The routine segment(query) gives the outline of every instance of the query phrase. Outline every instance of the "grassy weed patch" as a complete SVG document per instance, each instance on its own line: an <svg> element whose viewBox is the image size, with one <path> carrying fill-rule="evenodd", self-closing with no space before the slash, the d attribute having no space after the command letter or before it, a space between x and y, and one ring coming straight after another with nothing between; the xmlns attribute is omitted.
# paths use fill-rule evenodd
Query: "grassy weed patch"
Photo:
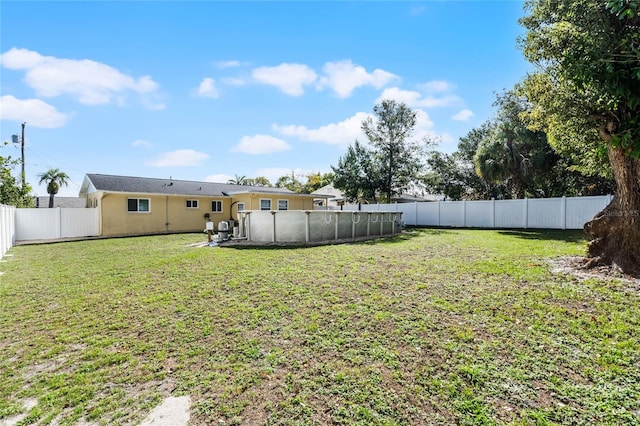
<svg viewBox="0 0 640 426"><path fill-rule="evenodd" d="M364 425L455 424L640 424L640 296L616 281L584 280L549 273L548 258L581 254L585 244L579 232L454 230L414 230L395 238L361 243L305 248L192 248L187 245L202 240L202 235L175 235L13 247L0 279L0 420L24 411L19 401L37 397L38 405L30 411L23 424L57 422L68 424L84 420L106 424L136 424L165 396L191 394L193 424L360 424Z"/></svg>

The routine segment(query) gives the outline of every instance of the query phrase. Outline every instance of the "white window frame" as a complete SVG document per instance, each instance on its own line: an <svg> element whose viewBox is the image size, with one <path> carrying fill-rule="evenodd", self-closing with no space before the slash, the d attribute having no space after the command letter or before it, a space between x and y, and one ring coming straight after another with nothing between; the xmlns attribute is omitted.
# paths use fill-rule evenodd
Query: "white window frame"
<svg viewBox="0 0 640 426"><path fill-rule="evenodd" d="M244 211L245 209L245 203L243 202L238 202L237 205L237 211L240 212Z"/></svg>
<svg viewBox="0 0 640 426"><path fill-rule="evenodd" d="M199 209L199 200L195 199L188 199L185 201L185 205L187 209Z"/></svg>
<svg viewBox="0 0 640 426"><path fill-rule="evenodd" d="M149 198L128 197L127 200L127 212L130 213L142 213L146 214L151 212L151 207L150 198ZM130 210L129 208L129 204L130 200L136 200L136 202L137 210ZM143 200L147 201L147 210L140 210L140 201L141 201Z"/></svg>
<svg viewBox="0 0 640 426"><path fill-rule="evenodd" d="M289 200L285 199L278 199L277 202L278 203L277 206L279 211L288 210L289 210ZM285 203L285 208L281 208L281 203Z"/></svg>
<svg viewBox="0 0 640 426"><path fill-rule="evenodd" d="M211 212L218 213L224 212L223 211L223 201L221 200L212 200L211 203ZM214 203L216 203L218 204L220 208L219 210L215 210L213 207Z"/></svg>
<svg viewBox="0 0 640 426"><path fill-rule="evenodd" d="M270 199L260 199L260 210L263 211L271 211L272 209L272 200ZM263 202L268 202L269 207L267 208L263 208Z"/></svg>

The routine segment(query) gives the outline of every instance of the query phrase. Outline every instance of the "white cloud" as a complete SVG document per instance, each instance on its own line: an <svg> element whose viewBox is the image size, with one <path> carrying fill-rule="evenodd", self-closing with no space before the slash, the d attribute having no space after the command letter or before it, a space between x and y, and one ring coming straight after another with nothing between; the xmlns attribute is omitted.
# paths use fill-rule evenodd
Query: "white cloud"
<svg viewBox="0 0 640 426"><path fill-rule="evenodd" d="M151 161L145 163L145 165L155 167L172 167L193 166L197 166L201 163L209 158L209 155L190 149L180 149L170 152L163 153Z"/></svg>
<svg viewBox="0 0 640 426"><path fill-rule="evenodd" d="M371 115L363 112L359 112L354 115L344 120L337 123L331 123L315 129L310 129L304 126L288 125L273 125L273 130L281 134L288 136L294 136L307 141L313 141L346 146L352 143L357 139L361 140L365 139L361 129L362 122Z"/></svg>
<svg viewBox="0 0 640 426"><path fill-rule="evenodd" d="M70 115L60 112L53 106L39 99L18 99L11 95L0 96L0 119L12 121L27 122L29 126L41 128L58 128L64 126Z"/></svg>
<svg viewBox="0 0 640 426"><path fill-rule="evenodd" d="M45 62L45 58L37 52L26 49L19 49L15 47L0 55L0 63L4 68L13 69L29 69L37 67Z"/></svg>
<svg viewBox="0 0 640 426"><path fill-rule="evenodd" d="M389 99L404 103L408 106L413 108L420 107L426 108L448 106L460 101L459 97L455 95L447 95L440 97L435 97L431 95L425 95L416 91L403 90L397 87L392 87L384 90L379 98L374 102L379 103L383 100Z"/></svg>
<svg viewBox="0 0 640 426"><path fill-rule="evenodd" d="M440 80L434 80L420 85L420 87L424 89L427 93L444 92L453 90L455 87L454 85L448 82Z"/></svg>
<svg viewBox="0 0 640 426"><path fill-rule="evenodd" d="M253 136L245 136L240 140L239 144L232 148L233 151L251 154L265 154L289 150L292 147L284 141L269 135L257 134Z"/></svg>
<svg viewBox="0 0 640 426"><path fill-rule="evenodd" d="M426 139L439 144L439 149L442 149L443 144L448 144L454 141L451 135L444 133L438 133L434 131L434 123L429 116L428 113L421 109L416 109L416 124L414 128L413 140L418 141L424 140Z"/></svg>
<svg viewBox="0 0 640 426"><path fill-rule="evenodd" d="M75 97L81 104L92 105L106 104L114 100L122 102L121 97L126 93L130 91L147 97L146 105L155 109L165 108L163 104L148 101L149 95L157 95L158 85L149 75L135 78L121 72L115 68L102 63L86 59L81 60L56 58L52 56L44 56L36 52L25 49L13 48L0 55L0 62L4 68L19 70L26 70L24 81L40 96L49 97L55 97L65 94Z"/></svg>
<svg viewBox="0 0 640 426"><path fill-rule="evenodd" d="M463 109L451 117L453 120L460 121L467 121L471 118L475 116L475 115L471 110L467 109Z"/></svg>
<svg viewBox="0 0 640 426"><path fill-rule="evenodd" d="M415 129L419 131L432 128L434 124L427 113L420 109L415 110L416 114L416 122Z"/></svg>
<svg viewBox="0 0 640 426"><path fill-rule="evenodd" d="M240 61L236 60L228 60L224 61L217 61L215 64L216 68L223 69L237 67L243 65Z"/></svg>
<svg viewBox="0 0 640 426"><path fill-rule="evenodd" d="M356 66L349 60L335 62L329 62L324 65L323 71L326 75L321 78L319 82L319 87L330 87L339 97L344 98L351 96L354 89L363 86L368 85L378 89L382 88L390 82L399 78L395 75L381 69L376 69L369 74L363 66Z"/></svg>
<svg viewBox="0 0 640 426"><path fill-rule="evenodd" d="M440 139L440 136L433 131L434 123L429 116L428 113L420 109L416 109L416 122L413 135L413 140L432 139Z"/></svg>
<svg viewBox="0 0 640 426"><path fill-rule="evenodd" d="M221 79L222 82L227 85L232 86L241 86L245 84L245 82L243 79L236 77L226 77Z"/></svg>
<svg viewBox="0 0 640 426"><path fill-rule="evenodd" d="M426 11L426 7L424 6L414 6L409 10L410 15L419 15L425 12Z"/></svg>
<svg viewBox="0 0 640 426"><path fill-rule="evenodd" d="M197 90L197 94L202 97L218 98L219 96L218 90L215 86L215 79L207 77L202 80Z"/></svg>
<svg viewBox="0 0 640 426"><path fill-rule="evenodd" d="M205 182L221 183L225 183L231 179L235 178L234 177L229 175L223 174L212 174L214 175L209 175L205 178Z"/></svg>
<svg viewBox="0 0 640 426"><path fill-rule="evenodd" d="M293 96L301 96L304 92L304 86L313 83L317 78L317 74L310 68L307 65L294 63L284 63L274 67L262 67L256 68L251 72L254 79L261 83L276 86L286 94Z"/></svg>
<svg viewBox="0 0 640 426"><path fill-rule="evenodd" d="M154 145L150 142L145 140L135 140L132 144L133 147L148 148L152 148L153 146Z"/></svg>
<svg viewBox="0 0 640 426"><path fill-rule="evenodd" d="M149 109L154 110L162 110L166 108L166 105L160 101L160 95L155 94L153 95L142 95L141 100L144 106ZM120 106L124 105L120 102Z"/></svg>

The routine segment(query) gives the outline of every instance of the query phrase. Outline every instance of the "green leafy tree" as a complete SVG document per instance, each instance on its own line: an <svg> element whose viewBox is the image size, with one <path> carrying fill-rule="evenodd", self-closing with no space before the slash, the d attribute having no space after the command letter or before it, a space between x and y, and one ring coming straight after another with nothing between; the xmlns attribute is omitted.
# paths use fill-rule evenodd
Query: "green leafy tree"
<svg viewBox="0 0 640 426"><path fill-rule="evenodd" d="M494 106L498 107L496 118L489 120L460 138L457 151L451 154L445 154L435 151L430 153L427 158L429 169L424 178L427 186L432 192L444 194L448 199L479 199L519 197L548 197L609 194L613 191L614 186L611 180L603 176L588 174L585 169L576 165L572 157L555 153L542 131L532 131L527 128L526 113L531 111L531 104L513 90L498 95Z"/></svg>
<svg viewBox="0 0 640 426"><path fill-rule="evenodd" d="M49 195L49 208L54 208L54 197L59 191L61 185L67 186L69 181L69 176L65 173L56 168L49 170L46 172L38 174L40 184L46 181L47 187L47 192Z"/></svg>
<svg viewBox="0 0 640 426"><path fill-rule="evenodd" d="M226 184L241 185L248 185L249 183L249 179L245 176L240 176L236 174L234 178L228 180Z"/></svg>
<svg viewBox="0 0 640 426"><path fill-rule="evenodd" d="M259 176L251 180L250 185L262 187L271 187L273 186L269 180L269 179L263 176Z"/></svg>
<svg viewBox="0 0 640 426"><path fill-rule="evenodd" d="M299 193L303 193L304 188L304 184L300 181L293 170L292 170L290 174L284 175L278 178L275 184L275 187L280 188L286 188L294 192Z"/></svg>
<svg viewBox="0 0 640 426"><path fill-rule="evenodd" d="M538 66L540 71L526 78L522 89L535 107L528 115L532 127L538 127L546 132L552 145L558 150L572 152L575 157L584 160L580 166L595 168L606 153L616 184L615 196L610 204L591 221L585 225L585 230L590 237L587 266L616 264L628 273L640 275L640 3L636 0L532 0L526 4L527 15L520 21L527 31L520 42L527 59Z"/></svg>
<svg viewBox="0 0 640 426"><path fill-rule="evenodd" d="M479 144L473 159L476 173L485 180L492 183L504 183L509 190L511 198L524 198L527 191L540 196L549 195L539 188L531 187L531 183L536 182L535 175L545 175L551 170L557 160L557 156L552 151L543 132L530 130L519 116L529 108L528 102L523 98L518 96L512 91L508 91L498 96L495 104L498 108L497 118L492 130Z"/></svg>
<svg viewBox="0 0 640 426"><path fill-rule="evenodd" d="M307 175L307 181L304 187L304 193L310 193L327 185L332 183L334 178L334 174L330 172L322 174L318 172L316 173L312 173Z"/></svg>
<svg viewBox="0 0 640 426"><path fill-rule="evenodd" d="M428 154L427 163L429 170L423 177L423 181L427 190L433 193L442 194L449 200L462 200L467 198L469 194L467 182L466 183L462 173L463 169L462 165L458 162L453 154L446 154L438 151L434 151Z"/></svg>
<svg viewBox="0 0 640 426"><path fill-rule="evenodd" d="M404 104L391 100L384 100L379 104L375 105L373 109L375 119L370 117L362 123L362 129L374 151L383 179L381 191L385 196L386 202L390 203L393 195L401 193L412 181L416 180L423 167L421 162L423 146L412 140L416 123L417 113Z"/></svg>
<svg viewBox="0 0 640 426"><path fill-rule="evenodd" d="M495 128L495 121L491 120L484 123L480 126L471 130L468 134L460 138L457 151L451 154L445 154L433 150L427 157L427 164L430 170L425 176L425 183L430 192L443 194L450 200L472 200L496 198L504 198L507 192L504 183L493 183L481 178L476 172L473 160L479 145L492 134Z"/></svg>
<svg viewBox="0 0 640 426"><path fill-rule="evenodd" d="M356 140L354 144L349 146L345 155L339 158L337 166L331 166L334 174L333 181L334 187L342 191L348 202L357 202L370 201L377 202L377 194L383 185L383 181L381 169L376 159L375 153L366 148Z"/></svg>
<svg viewBox="0 0 640 426"><path fill-rule="evenodd" d="M18 207L33 207L33 197L31 197L31 187L27 184L23 189L18 183L12 173L13 168L21 163L19 160L15 160L10 156L0 156L0 204L10 205ZM3 146L9 145L5 141L2 145Z"/></svg>

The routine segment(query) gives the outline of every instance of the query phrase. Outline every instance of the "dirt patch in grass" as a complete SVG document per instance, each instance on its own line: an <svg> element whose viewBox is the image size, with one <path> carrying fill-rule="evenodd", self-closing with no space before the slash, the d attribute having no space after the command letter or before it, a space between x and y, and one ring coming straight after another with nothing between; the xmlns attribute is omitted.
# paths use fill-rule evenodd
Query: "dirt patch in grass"
<svg viewBox="0 0 640 426"><path fill-rule="evenodd" d="M624 273L615 265L600 266L587 269L584 268L584 257L578 256L564 256L548 260L551 267L551 272L561 274L566 274L582 281L590 279L594 279L606 281L617 280L628 284L628 289L633 290L640 291L640 279Z"/></svg>

